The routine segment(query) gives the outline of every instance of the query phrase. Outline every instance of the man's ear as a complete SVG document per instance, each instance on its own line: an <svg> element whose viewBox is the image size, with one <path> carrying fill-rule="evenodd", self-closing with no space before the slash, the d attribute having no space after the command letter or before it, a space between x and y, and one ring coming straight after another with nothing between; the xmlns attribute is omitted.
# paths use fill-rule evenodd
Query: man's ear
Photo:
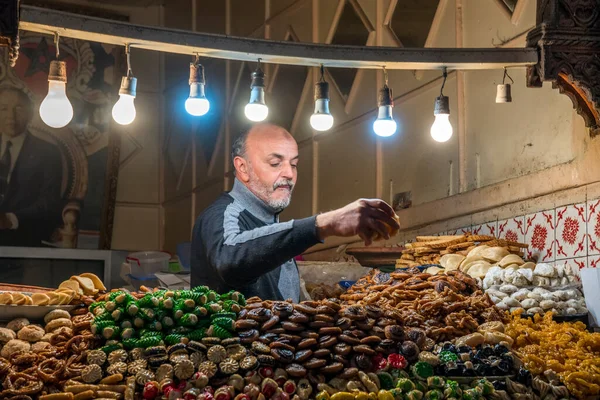
<svg viewBox="0 0 600 400"><path fill-rule="evenodd" d="M243 182L247 183L250 180L248 168L248 162L242 157L238 156L233 159L234 166L236 170L236 177Z"/></svg>

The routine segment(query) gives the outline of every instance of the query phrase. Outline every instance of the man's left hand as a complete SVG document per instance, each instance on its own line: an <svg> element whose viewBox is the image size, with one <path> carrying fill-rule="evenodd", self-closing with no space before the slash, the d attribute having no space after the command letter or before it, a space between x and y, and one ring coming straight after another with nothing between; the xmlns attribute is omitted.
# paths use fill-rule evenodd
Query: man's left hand
<svg viewBox="0 0 600 400"><path fill-rule="evenodd" d="M8 217L6 213L0 213L0 230L7 230L12 228L12 223L10 219Z"/></svg>

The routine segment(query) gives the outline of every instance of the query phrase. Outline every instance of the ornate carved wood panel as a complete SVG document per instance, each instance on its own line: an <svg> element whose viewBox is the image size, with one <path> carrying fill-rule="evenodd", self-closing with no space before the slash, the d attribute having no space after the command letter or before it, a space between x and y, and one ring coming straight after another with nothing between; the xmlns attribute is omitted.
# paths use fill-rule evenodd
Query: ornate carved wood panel
<svg viewBox="0 0 600 400"><path fill-rule="evenodd" d="M18 55L19 39L18 35L19 19L19 0L0 0L0 47L9 46L9 62L11 67L15 65Z"/></svg>
<svg viewBox="0 0 600 400"><path fill-rule="evenodd" d="M528 34L527 41L528 46L538 48L540 53L540 62L536 65L527 68L527 86L532 87L540 87L544 81L552 81L554 86L571 99L577 112L583 117L592 137L600 134L600 0L537 0L537 27Z"/></svg>

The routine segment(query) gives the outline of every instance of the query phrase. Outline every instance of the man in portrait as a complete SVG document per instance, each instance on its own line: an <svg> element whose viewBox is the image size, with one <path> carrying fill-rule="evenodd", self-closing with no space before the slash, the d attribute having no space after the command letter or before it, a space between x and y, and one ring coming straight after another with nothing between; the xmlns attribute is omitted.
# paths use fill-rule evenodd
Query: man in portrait
<svg viewBox="0 0 600 400"><path fill-rule="evenodd" d="M33 102L25 92L13 87L0 87L0 246L43 246L42 241L48 241L52 233L59 225L63 203L61 194L62 180L62 165L61 156L57 146L33 135L28 128L33 116L34 108Z"/></svg>

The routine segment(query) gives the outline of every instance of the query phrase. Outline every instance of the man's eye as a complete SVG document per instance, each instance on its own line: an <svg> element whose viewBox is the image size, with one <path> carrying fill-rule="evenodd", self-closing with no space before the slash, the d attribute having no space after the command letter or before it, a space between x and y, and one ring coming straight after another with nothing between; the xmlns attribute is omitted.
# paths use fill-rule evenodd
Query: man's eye
<svg viewBox="0 0 600 400"><path fill-rule="evenodd" d="M299 166L296 164L292 164L292 166L291 164L292 168L296 168Z"/></svg>
<svg viewBox="0 0 600 400"><path fill-rule="evenodd" d="M273 164L272 162L271 166L273 167L277 167L281 164L277 163Z"/></svg>

